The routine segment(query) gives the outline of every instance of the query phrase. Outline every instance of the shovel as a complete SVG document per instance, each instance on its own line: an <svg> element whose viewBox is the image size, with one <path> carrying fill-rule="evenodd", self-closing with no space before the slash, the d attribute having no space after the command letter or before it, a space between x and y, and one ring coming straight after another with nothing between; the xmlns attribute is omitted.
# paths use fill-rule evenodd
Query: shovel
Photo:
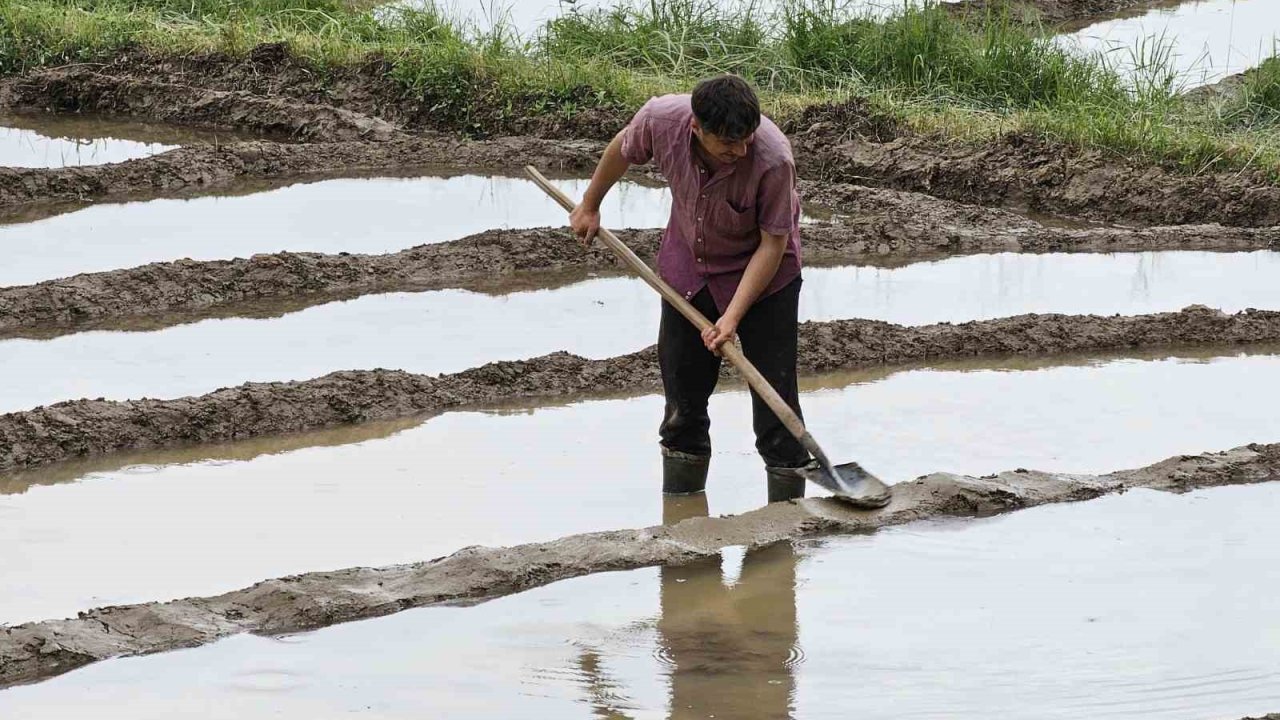
<svg viewBox="0 0 1280 720"><path fill-rule="evenodd" d="M855 462L834 465L804 426L801 420L735 344L731 342L720 346L721 354L741 373L749 385L766 403L815 460L799 470L805 479L818 485L853 505L866 508L880 508L888 504L891 498L890 487ZM660 277L608 229L600 228L596 236L620 257L628 266L701 331L711 326L711 322ZM534 167L526 166L526 171L533 181L567 211L573 211L575 203L551 183Z"/></svg>

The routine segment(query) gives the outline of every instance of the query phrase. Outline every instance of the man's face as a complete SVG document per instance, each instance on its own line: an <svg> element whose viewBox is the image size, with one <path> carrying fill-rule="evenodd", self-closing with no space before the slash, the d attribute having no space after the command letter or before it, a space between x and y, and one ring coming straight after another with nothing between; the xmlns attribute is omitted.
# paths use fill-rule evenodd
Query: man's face
<svg viewBox="0 0 1280 720"><path fill-rule="evenodd" d="M749 148L754 139L754 133L738 140L727 140L703 129L695 118L693 122L693 132L705 152L714 159L723 164L732 164L746 156Z"/></svg>

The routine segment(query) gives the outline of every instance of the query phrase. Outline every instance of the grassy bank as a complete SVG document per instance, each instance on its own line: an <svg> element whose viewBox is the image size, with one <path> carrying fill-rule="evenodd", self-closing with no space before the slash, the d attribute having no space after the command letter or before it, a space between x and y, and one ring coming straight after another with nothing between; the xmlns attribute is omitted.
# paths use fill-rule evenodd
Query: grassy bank
<svg viewBox="0 0 1280 720"><path fill-rule="evenodd" d="M773 115L788 115L807 105L865 95L877 110L917 129L972 139L1014 130L1033 132L1078 145L1144 156L1191 171L1257 166L1279 174L1280 66L1258 74L1271 79L1223 107L1183 102L1157 63L1134 89L1097 57L1078 57L997 10L962 21L938 6L910 9L888 20L842 14L824 0L791 0L775 13L748 6L718 7L708 0L656 0L628 9L568 13L526 39L502 29L480 32L462 26L432 9L363 8L344 0L11 0L0 8L0 72L13 73L40 66L104 60L130 47L176 56L215 52L243 55L262 43L286 42L291 53L323 73L382 57L391 77L451 126L470 132L501 131L504 120L529 115L571 116L586 108L605 107L622 116L654 93L686 89L697 78L720 71L736 71L755 81Z"/></svg>

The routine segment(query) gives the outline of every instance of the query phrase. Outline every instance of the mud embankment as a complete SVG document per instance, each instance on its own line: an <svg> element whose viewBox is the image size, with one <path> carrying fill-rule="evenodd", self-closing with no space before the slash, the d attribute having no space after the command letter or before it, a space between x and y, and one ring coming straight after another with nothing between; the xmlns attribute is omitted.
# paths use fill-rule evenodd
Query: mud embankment
<svg viewBox="0 0 1280 720"><path fill-rule="evenodd" d="M267 46L245 61L218 56L172 60L125 53L118 61L91 68L46 69L7 81L0 89L0 106L120 113L284 134L316 144L281 149L269 143L235 144L222 148L190 148L119 166L62 171L0 171L0 203L90 199L137 192L206 186L238 177L427 165L509 167L531 162L550 168L591 169L604 140L630 117L620 108L588 111L576 119L526 125L472 119L431 124L422 122L425 99L409 97L401 87L376 75L387 69L375 62L329 79L315 78L275 46ZM1280 187L1260 173L1236 171L1189 175L1109 153L1076 149L1053 142L1017 134L975 144L921 136L869 111L865 102L857 100L839 105L811 106L794 117L780 119L792 137L803 176L809 179L876 185L920 192L969 203L1017 208L1144 225L1215 223L1236 226L1280 225ZM523 133L482 143L404 136L399 129L415 132L436 127L488 135ZM296 89L283 80L298 78Z"/></svg>
<svg viewBox="0 0 1280 720"><path fill-rule="evenodd" d="M553 141L527 137L474 141L436 135L387 140L294 144L263 141L238 142L221 145L193 145L141 159L108 165L46 169L0 168L0 207L22 203L80 201L224 186L238 180L383 170L405 171L414 168L507 170L529 163L549 171L589 172L594 167L602 146L594 141Z"/></svg>
<svg viewBox="0 0 1280 720"><path fill-rule="evenodd" d="M342 371L306 381L250 383L194 397L121 401L77 400L0 416L0 472L121 451L167 448L310 430L524 400L656 391L660 386L654 347L634 353L601 360L590 360L562 352L523 361L493 363L453 374L430 376L386 369ZM1280 341L1280 312L1250 310L1231 315L1197 306L1178 312L1129 317L1109 316L1026 315L989 321L909 327L868 320L844 320L801 324L799 370L804 374L931 360L1013 355L1041 355L1198 345L1230 346Z"/></svg>
<svg viewBox="0 0 1280 720"><path fill-rule="evenodd" d="M296 308L372 292L415 291L453 287L510 291L520 285L557 282L569 273L612 272L623 269L612 255L598 246L584 252L564 229L494 230L456 241L425 245L386 255L295 253L261 254L247 259L164 262L123 270L84 274L27 286L0 288L0 336L48 336L76 328L129 326L146 317L148 328L179 323L200 317L261 311L261 301L278 301ZM803 230L805 260L810 267L860 263L895 264L955 255L996 252L1107 252L1173 250L1245 251L1280 247L1280 228L1229 228L1218 226L1184 226L1137 229L1105 227L1071 228L1050 227L1006 211L970 206L918 194L856 186L804 182L805 198L839 214L834 222L809 225ZM658 230L629 230L618 233L643 258L655 257L660 235Z"/></svg>
<svg viewBox="0 0 1280 720"><path fill-rule="evenodd" d="M1008 10L1014 13L1029 13L1041 22L1052 25L1069 24L1074 27L1083 27L1086 21L1098 22L1123 12L1163 4L1167 5L1167 0L966 0L945 6L960 14L979 12Z"/></svg>
<svg viewBox="0 0 1280 720"><path fill-rule="evenodd" d="M310 573L266 581L219 596L89 610L74 619L45 621L0 629L0 686L32 682L104 659L193 647L238 633L276 634L313 629L429 605L491 599L565 579L600 572L687 563L733 545L759 546L820 534L863 532L930 518L988 516L1051 503L1082 501L1138 487L1177 492L1209 487L1280 480L1280 445L1251 445L1219 453L1177 457L1143 468L1099 476L1063 475L1021 470L980 478L939 473L897 485L892 503L882 511L857 511L834 499L811 499L770 505L735 517L687 519L674 525L576 535L553 541L502 548L469 547L444 558L415 564Z"/></svg>
<svg viewBox="0 0 1280 720"><path fill-rule="evenodd" d="M1189 175L1095 150L1081 150L1031 136L1015 134L980 143L967 143L906 134L882 141L849 135L839 122L816 121L791 136L802 175L809 179L880 186L913 191L970 204L1003 207L1141 225L1169 225L1216 223L1231 226L1258 227L1280 225L1280 188L1260 173L1234 171Z"/></svg>
<svg viewBox="0 0 1280 720"><path fill-rule="evenodd" d="M38 70L0 84L0 106L73 114L83 113L146 118L150 121L181 125L234 128L284 140L311 142L320 141L383 141L404 135L397 126L385 120L329 104L313 103L283 95L266 97L243 90L221 90L134 74L112 75L91 66L75 66Z"/></svg>

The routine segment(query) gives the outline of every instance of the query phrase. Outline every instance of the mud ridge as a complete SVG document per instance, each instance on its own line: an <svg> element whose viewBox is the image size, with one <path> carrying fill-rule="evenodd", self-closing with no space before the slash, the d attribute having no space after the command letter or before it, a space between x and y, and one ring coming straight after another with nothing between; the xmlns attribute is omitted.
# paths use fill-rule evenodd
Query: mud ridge
<svg viewBox="0 0 1280 720"><path fill-rule="evenodd" d="M385 120L327 104L310 103L285 96L262 97L242 90L219 90L161 80L151 76L105 74L90 66L75 65L35 71L0 84L0 106L64 113L81 113L144 117L150 121L187 125L236 128L270 137L300 141L323 141L386 140L402 135L399 128Z"/></svg>
<svg viewBox="0 0 1280 720"><path fill-rule="evenodd" d="M1107 152L1082 150L1020 133L974 144L921 135L869 110L864 99L841 104L813 106L781 121L791 135L804 178L859 183L923 192L952 200L1148 225L1215 223L1236 226L1280 225L1280 187L1260 172L1224 172L1190 175ZM109 111L162 116L180 122L252 127L309 140L338 140L367 135L394 139L397 128L459 130L487 135L520 133L491 142L513 146L484 157L485 165L510 167L532 160L554 158L564 161L565 150L533 137L559 139L582 150L567 167L592 168L602 141L625 124L630 114L619 108L592 110L571 121L512 123L501 108L502 121L423 122L429 104L377 75L387 69L375 62L330 80L317 79L276 46L263 46L245 60L216 56L169 60L129 52L105 66L43 70L8 81L0 97L11 106ZM82 168L75 172L0 172L0 203L88 199L134 192L206 185L245 175L272 176L287 172L286 163L299 172L360 168L410 167L435 162L457 165L430 148L447 140L427 140L427 157L416 157L412 139L390 149L339 148L328 142L290 150L260 146L223 153L205 151L125 164L129 171ZM297 79L296 88L280 78Z"/></svg>
<svg viewBox="0 0 1280 720"><path fill-rule="evenodd" d="M654 348L596 361L561 352L523 361L498 362L452 374L432 376L385 369L342 371L305 381L252 383L180 399L76 400L0 416L0 471L29 468L61 461L122 451L167 448L318 429L375 420L387 420L522 400L628 392L654 392L660 387ZM869 320L848 320L802 323L800 333L799 371L805 374L931 360L1014 355L1042 355L1180 346L1232 346L1280 340L1280 312L1250 310L1231 315L1197 305L1178 312L1127 317L1113 316L1026 315L995 320L910 327Z"/></svg>
<svg viewBox="0 0 1280 720"><path fill-rule="evenodd" d="M514 279L526 284L565 276L565 272L614 272L622 269L614 257L598 246L584 253L565 229L493 230L455 241L426 245L384 255L297 253L260 254L247 259L161 262L124 270L84 274L27 286L0 288L0 335L47 337L62 332L153 318L147 328L182 323L218 307L233 308L258 301L287 301L294 309L371 292L416 291L454 287L511 291ZM1280 247L1280 227L1267 229L1184 226L1133 229L1106 227L1072 228L1049 227L1010 212L961 204L912 193L847 185L804 182L802 186L806 199L838 213L834 222L807 225L802 232L806 263L812 267L862 263L889 264L967 254L998 252L1105 252L1170 250L1244 251ZM625 230L618 234L642 257L654 258L661 235L658 230Z"/></svg>
<svg viewBox="0 0 1280 720"><path fill-rule="evenodd" d="M1042 23L1057 25L1066 23L1081 27L1088 21L1097 22L1113 15L1147 6L1165 5L1164 0L965 0L945 7L954 12L963 13L983 12L989 10L997 11L1006 8L1012 11L1032 11Z"/></svg>
<svg viewBox="0 0 1280 720"><path fill-rule="evenodd" d="M1020 209L1142 225L1173 225L1203 223L1256 227L1280 225L1280 188L1258 171L1229 171L1191 175L1097 150L1081 150L1021 133L979 143L953 141L907 133L879 141L847 130L846 114L837 107L829 109L833 119L825 121L817 108L808 113L812 123L790 135L801 174L808 179L879 186L919 192L971 204Z"/></svg>
<svg viewBox="0 0 1280 720"><path fill-rule="evenodd" d="M574 170L582 173L593 169L602 146L594 141L553 141L527 137L474 141L439 135L417 137L401 137L383 141L361 141L296 144L261 141L238 142L221 145L192 145L145 158L107 165L44 169L0 168L0 206L38 202L77 201L225 186L235 180L288 177L312 174L420 168L459 169L508 169L530 163L552 172Z"/></svg>
<svg viewBox="0 0 1280 720"><path fill-rule="evenodd" d="M1138 487L1179 493L1200 488L1280 480L1280 444L1255 444L1217 453L1175 457L1144 468L1096 476L1053 474L1020 469L980 478L939 473L897 485L893 502L882 511L858 511L829 498L777 503L738 516L688 519L674 525L576 535L553 541L500 548L473 546L436 560L413 564L309 573L270 580L220 596L101 608L80 613L75 619L45 621L0 629L0 687L32 682L105 659L194 647L237 633L277 634L301 631L390 614L415 607L491 599L577 576L657 565L675 565L710 556L731 545L760 546L820 534L868 532L881 528L937 517L984 517L1051 503L1082 501Z"/></svg>

